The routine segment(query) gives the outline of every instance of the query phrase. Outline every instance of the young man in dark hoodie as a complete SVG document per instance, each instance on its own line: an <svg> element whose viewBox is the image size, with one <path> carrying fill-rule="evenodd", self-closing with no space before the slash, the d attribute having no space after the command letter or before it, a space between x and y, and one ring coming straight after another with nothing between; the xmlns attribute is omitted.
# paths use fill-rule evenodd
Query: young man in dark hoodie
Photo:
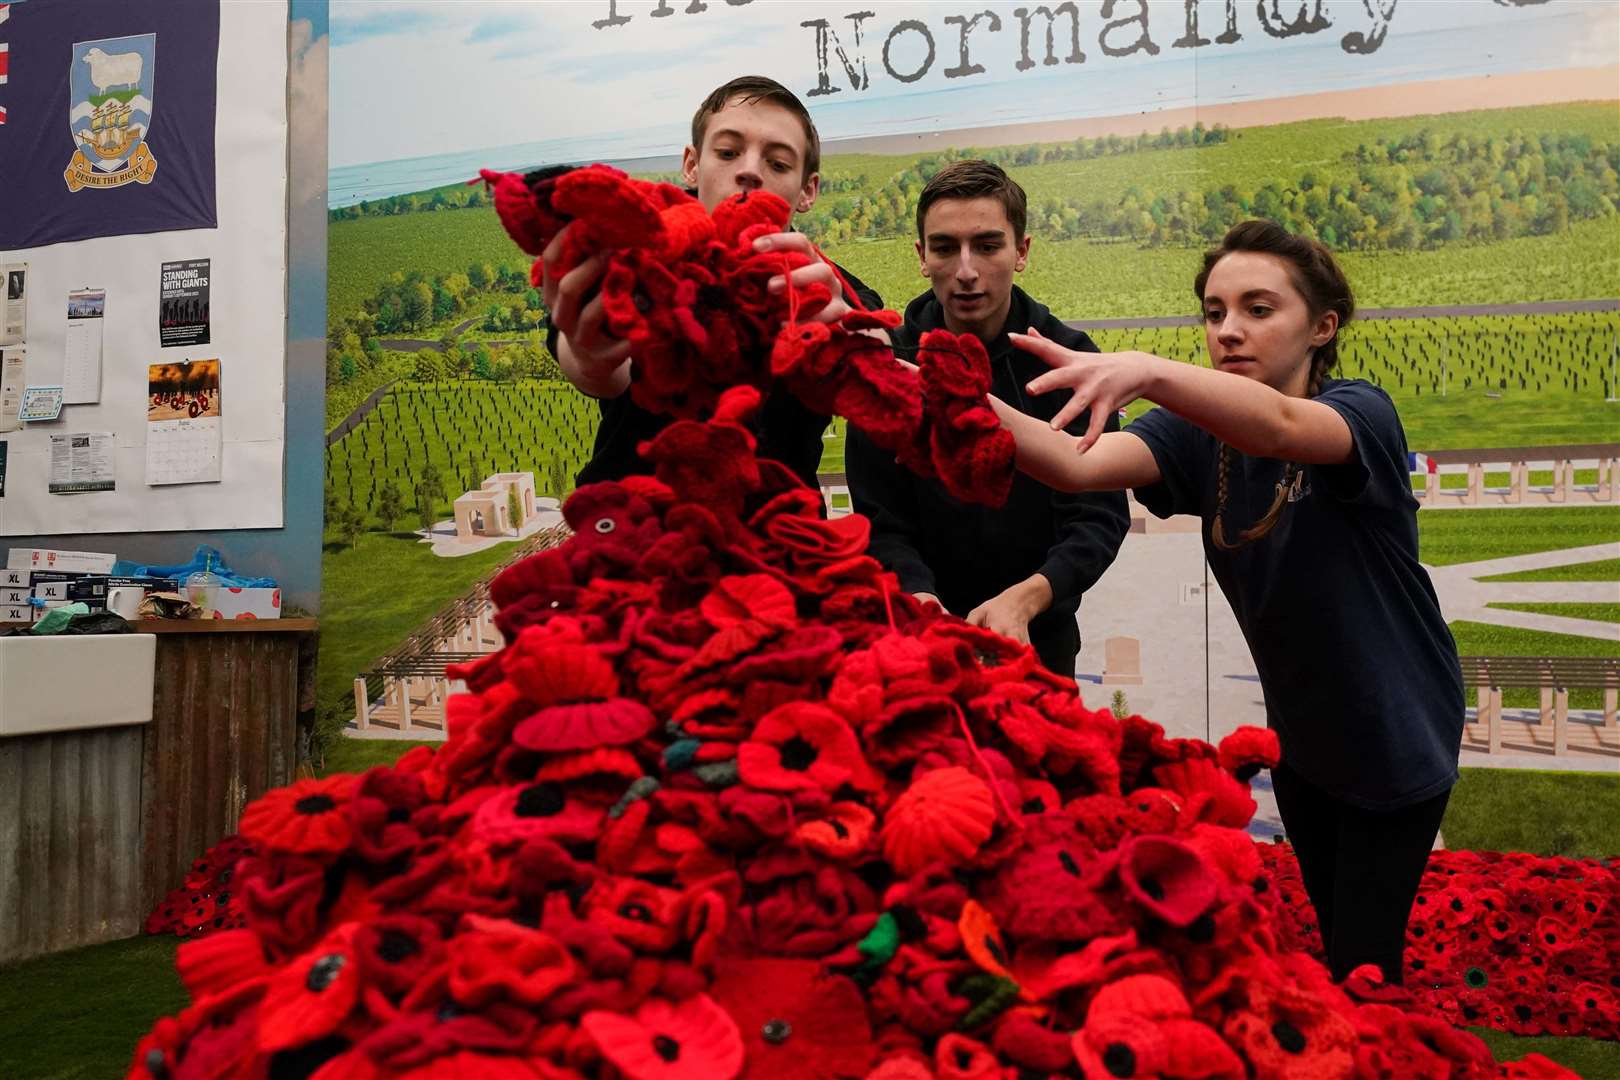
<svg viewBox="0 0 1620 1080"><path fill-rule="evenodd" d="M699 106L692 123L692 142L683 153L682 173L685 184L710 209L739 192L766 190L783 197L798 214L810 210L819 194L820 140L805 105L783 85L763 76L743 76L716 88ZM662 430L670 420L639 407L628 392L634 369L629 344L607 332L598 287L605 270L605 258L597 255L560 278L544 274L542 291L550 315L548 343L566 378L579 390L598 401L601 417L592 457L575 479L579 485L651 472L636 447ZM759 456L783 462L814 490L829 418L810 411L786 391L771 392L754 423ZM792 272L796 289L820 281L833 290L836 298L815 317L833 322L849 310L852 298L868 309L881 308L881 299L847 272L843 273L858 298L844 297L839 277L829 263L819 262ZM813 251L806 236L787 231L756 241L757 250ZM563 248L560 235L541 259L549 265ZM785 287L780 277L770 284L774 291Z"/></svg>
<svg viewBox="0 0 1620 1080"><path fill-rule="evenodd" d="M870 553L898 575L902 587L972 622L1034 646L1043 663L1055 673L1072 677L1080 644L1076 615L1081 596L1112 563L1130 523L1123 492L1074 495L1054 491L1019 473L1004 508L971 507L952 498L937 481L919 479L851 427L846 444L846 466L854 510L872 519ZM947 166L928 183L919 199L917 251L923 274L933 286L907 306L904 325L890 335L903 358L926 330L941 328L978 336L991 357L992 393L1030 415L1050 422L1061 403L1026 394L1024 385L1047 370L1044 362L1011 346L1007 332L1033 329L1073 350L1098 351L1086 333L1071 329L1012 282L1027 262L1031 239L1026 233L1026 198L1022 188L993 163L966 159ZM1083 434L1090 416L1083 412L1068 429ZM1118 430L1117 417L1109 417L1107 430Z"/></svg>

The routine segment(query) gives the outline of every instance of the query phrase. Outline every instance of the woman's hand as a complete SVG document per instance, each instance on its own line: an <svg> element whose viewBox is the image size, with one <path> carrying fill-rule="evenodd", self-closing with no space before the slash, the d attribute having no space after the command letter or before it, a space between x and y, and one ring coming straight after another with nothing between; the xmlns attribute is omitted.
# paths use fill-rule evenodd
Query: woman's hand
<svg viewBox="0 0 1620 1080"><path fill-rule="evenodd" d="M1029 334L1009 334L1015 346L1040 358L1054 369L1031 381L1025 389L1036 395L1067 387L1074 393L1050 423L1054 430L1064 430L1083 410L1090 409L1089 426L1076 448L1083 455L1103 433L1109 417L1120 408L1145 395L1153 379L1156 366L1165 361L1145 352L1089 353L1067 349L1042 336L1032 328Z"/></svg>

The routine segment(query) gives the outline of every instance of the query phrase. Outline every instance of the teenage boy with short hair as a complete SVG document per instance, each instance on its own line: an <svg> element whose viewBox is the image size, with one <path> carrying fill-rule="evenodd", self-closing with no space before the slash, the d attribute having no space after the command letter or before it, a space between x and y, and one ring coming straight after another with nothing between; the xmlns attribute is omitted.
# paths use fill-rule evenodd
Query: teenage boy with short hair
<svg viewBox="0 0 1620 1080"><path fill-rule="evenodd" d="M1094 584L1113 561L1130 523L1123 492L1072 494L1056 492L1019 473L1004 508L967 505L952 498L938 482L916 477L852 427L846 442L846 466L854 510L872 519L870 552L899 576L901 586L970 621L1034 646L1044 664L1057 674L1073 677L1080 644L1076 615L1082 593ZM1032 239L1026 234L1027 203L1023 189L996 165L983 161L959 161L945 167L926 186L918 203L916 252L932 288L907 305L904 326L890 332L899 356L907 359L924 332L940 328L977 335L985 344L991 360L992 393L1027 414L1051 421L1062 403L1054 396L1030 397L1023 386L1046 369L1040 360L1011 346L1007 332L1034 329L1074 350L1098 351L1086 334L1068 327L1012 282L1027 262ZM1083 434L1090 414L1082 413L1068 429ZM1109 417L1108 430L1118 430L1117 417Z"/></svg>
<svg viewBox="0 0 1620 1080"><path fill-rule="evenodd" d="M711 210L728 196L763 189L783 197L797 214L811 210L819 193L820 140L807 109L791 91L765 76L743 76L714 89L699 107L692 122L692 142L683 152L682 173L686 185ZM635 366L629 343L611 335L604 323L603 303L597 293L607 259L598 254L559 279L546 272L541 285L552 328L548 342L567 380L598 403L602 417L592 457L576 478L579 485L651 471L636 447L657 434L670 420L635 405L628 391ZM759 456L783 462L813 489L829 418L812 412L785 390L769 394L754 424ZM834 300L816 316L821 321L835 321L851 308L832 265L819 261L793 271L793 287L801 289L819 280L834 292ZM783 232L755 242L758 250L813 252L808 238L797 232ZM877 295L844 271L863 308L881 308ZM561 250L560 235L541 258L549 266ZM771 285L777 291L786 286L779 276Z"/></svg>

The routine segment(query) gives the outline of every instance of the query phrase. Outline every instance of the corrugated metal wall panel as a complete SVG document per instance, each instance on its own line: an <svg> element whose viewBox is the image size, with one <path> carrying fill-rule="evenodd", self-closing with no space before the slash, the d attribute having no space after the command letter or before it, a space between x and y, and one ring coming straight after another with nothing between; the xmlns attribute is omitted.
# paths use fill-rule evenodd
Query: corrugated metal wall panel
<svg viewBox="0 0 1620 1080"><path fill-rule="evenodd" d="M126 727L0 739L0 963L70 947L127 937L139 931L140 853L142 727Z"/></svg>
<svg viewBox="0 0 1620 1080"><path fill-rule="evenodd" d="M143 783L174 796L145 802L143 908L150 910L183 879L192 862L223 837L235 831L245 804L271 788L290 782L295 766L296 687L299 643L295 635L262 633L166 635L158 647L153 723L149 726L143 765Z"/></svg>

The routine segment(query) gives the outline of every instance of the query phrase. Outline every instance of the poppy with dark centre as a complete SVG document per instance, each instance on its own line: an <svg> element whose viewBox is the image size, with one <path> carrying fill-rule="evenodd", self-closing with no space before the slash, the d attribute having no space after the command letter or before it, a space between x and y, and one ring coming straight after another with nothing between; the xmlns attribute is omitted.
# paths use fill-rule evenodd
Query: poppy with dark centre
<svg viewBox="0 0 1620 1080"><path fill-rule="evenodd" d="M1464 980L1467 985L1474 989L1481 989L1489 985L1489 977L1483 969L1476 967L1471 967L1465 972Z"/></svg>
<svg viewBox="0 0 1620 1080"><path fill-rule="evenodd" d="M515 804L514 813L519 817L528 818L553 816L561 811L565 803L565 796L560 785L545 783L528 786L520 793Z"/></svg>
<svg viewBox="0 0 1620 1080"><path fill-rule="evenodd" d="M1059 863L1065 871L1075 877L1081 877L1081 871L1077 862L1069 852L1065 851L1059 851L1058 856Z"/></svg>
<svg viewBox="0 0 1620 1080"><path fill-rule="evenodd" d="M792 1035L792 1027L789 1022L779 1019L772 1019L763 1025L761 1031L762 1036L767 1042L778 1045L783 1043Z"/></svg>
<svg viewBox="0 0 1620 1080"><path fill-rule="evenodd" d="M298 1047L280 1051L271 1057L268 1068L268 1080L305 1080L329 1061L348 1051L351 1045L349 1039L334 1035L317 1039Z"/></svg>
<svg viewBox="0 0 1620 1080"><path fill-rule="evenodd" d="M1103 1063L1110 1075L1119 1078L1130 1078L1136 1074L1136 1057L1132 1048L1123 1043L1113 1043L1106 1047L1103 1054Z"/></svg>
<svg viewBox="0 0 1620 1080"><path fill-rule="evenodd" d="M346 963L346 955L339 953L333 953L321 957L310 967L306 980L306 987L313 992L322 992L334 982Z"/></svg>
<svg viewBox="0 0 1620 1080"><path fill-rule="evenodd" d="M658 1056L666 1062L672 1063L678 1060L680 1053L680 1044L668 1035L660 1034L653 1038L653 1047Z"/></svg>
<svg viewBox="0 0 1620 1080"><path fill-rule="evenodd" d="M1293 1024L1286 1020L1279 1020L1271 1027L1271 1033L1281 1049L1290 1054L1302 1054L1306 1048L1307 1041L1303 1033Z"/></svg>
<svg viewBox="0 0 1620 1080"><path fill-rule="evenodd" d="M814 764L819 754L819 748L801 736L795 735L779 745L779 754L782 767L797 772L804 772Z"/></svg>
<svg viewBox="0 0 1620 1080"><path fill-rule="evenodd" d="M347 809L355 778L347 774L320 780L304 780L270 792L247 806L240 821L239 830L244 839L265 849L295 854L335 854L348 848L354 833Z"/></svg>
<svg viewBox="0 0 1620 1080"><path fill-rule="evenodd" d="M382 935L376 950L376 955L387 963L397 964L419 953L421 948L420 943L411 935L395 929L388 929Z"/></svg>

